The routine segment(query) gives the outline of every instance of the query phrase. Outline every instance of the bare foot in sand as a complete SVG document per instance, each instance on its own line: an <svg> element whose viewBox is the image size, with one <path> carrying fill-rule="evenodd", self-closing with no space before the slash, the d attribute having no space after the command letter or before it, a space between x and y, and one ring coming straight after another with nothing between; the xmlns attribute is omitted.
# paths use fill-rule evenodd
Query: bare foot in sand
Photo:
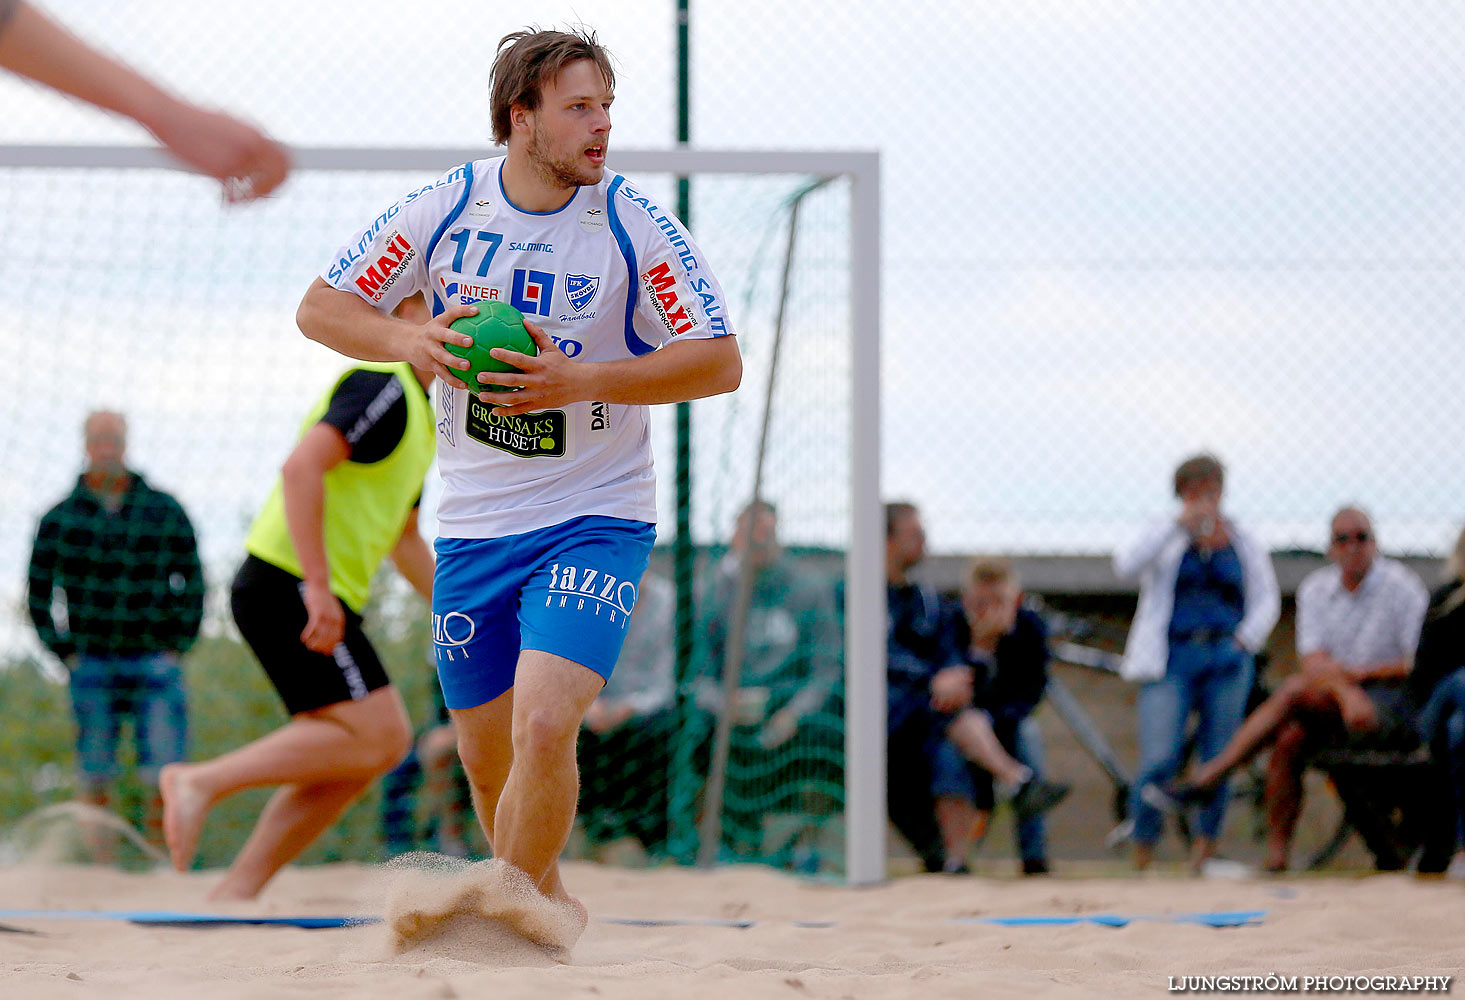
<svg viewBox="0 0 1465 1000"><path fill-rule="evenodd" d="M388 901L387 922L398 938L398 945L411 944L434 933L454 916L464 912L472 912L481 906L482 893L476 886L468 884L450 885L445 892L425 892L420 889L399 901Z"/></svg>
<svg viewBox="0 0 1465 1000"><path fill-rule="evenodd" d="M589 916L587 907L576 897L571 896L569 899L569 904L575 913L579 929L579 933L583 933L588 925Z"/></svg>
<svg viewBox="0 0 1465 1000"><path fill-rule="evenodd" d="M556 926L554 940L541 942L568 950L582 936L588 925L589 917L588 910L584 903L561 888L560 893L546 897L560 915L554 921Z"/></svg>
<svg viewBox="0 0 1465 1000"><path fill-rule="evenodd" d="M163 801L163 832L173 866L177 871L186 872L190 867L197 849L197 844L211 801L191 776L196 765L182 764L169 764L162 768L159 778L159 786Z"/></svg>

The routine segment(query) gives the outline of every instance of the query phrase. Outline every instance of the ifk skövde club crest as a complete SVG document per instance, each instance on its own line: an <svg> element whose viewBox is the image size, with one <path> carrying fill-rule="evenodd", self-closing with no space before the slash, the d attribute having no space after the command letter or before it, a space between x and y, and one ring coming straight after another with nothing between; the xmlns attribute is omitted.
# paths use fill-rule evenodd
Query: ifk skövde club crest
<svg viewBox="0 0 1465 1000"><path fill-rule="evenodd" d="M566 292L569 303L576 312L584 311L589 305L597 293L600 280L599 276L592 276L577 274L568 274Z"/></svg>

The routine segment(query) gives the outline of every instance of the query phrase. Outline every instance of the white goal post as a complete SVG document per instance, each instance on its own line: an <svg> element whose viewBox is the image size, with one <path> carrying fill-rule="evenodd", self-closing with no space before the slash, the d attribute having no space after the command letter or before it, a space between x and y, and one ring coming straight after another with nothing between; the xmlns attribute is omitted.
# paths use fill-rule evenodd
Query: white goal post
<svg viewBox="0 0 1465 1000"><path fill-rule="evenodd" d="M845 780L846 876L850 884L870 884L884 880L886 860L886 748L884 540L880 468L880 157L876 152L680 149L615 149L610 158L612 167L631 176L650 173L679 176L750 174L791 174L848 179L850 188L849 253L852 271L849 286L851 401L848 413L850 524L845 570ZM440 171L444 165L493 155L486 148L297 147L291 150L297 170ZM0 168L95 168L107 170L177 168L177 164L158 148L105 145L52 145L4 144L0 146Z"/></svg>

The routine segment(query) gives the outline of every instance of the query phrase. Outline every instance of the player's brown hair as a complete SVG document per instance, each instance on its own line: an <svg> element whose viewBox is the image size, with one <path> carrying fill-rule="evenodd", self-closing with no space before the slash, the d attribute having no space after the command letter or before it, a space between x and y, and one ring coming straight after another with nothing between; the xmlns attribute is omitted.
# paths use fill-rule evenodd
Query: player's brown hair
<svg viewBox="0 0 1465 1000"><path fill-rule="evenodd" d="M1184 460L1176 469L1174 475L1174 490L1177 497L1189 486L1196 483L1213 481L1223 487L1225 471L1224 467L1218 458L1210 454L1200 454Z"/></svg>
<svg viewBox="0 0 1465 1000"><path fill-rule="evenodd" d="M1020 587L1020 580L1016 567L1009 558L998 556L978 556L971 561L968 571L968 585L1002 585L1009 584L1015 587Z"/></svg>
<svg viewBox="0 0 1465 1000"><path fill-rule="evenodd" d="M540 106L544 84L552 81L569 65L583 59L591 60L604 77L608 89L614 89L615 77L609 53L599 42L595 32L585 27L567 31L539 30L530 28L505 35L499 43L491 80L491 119L494 143L501 145L506 144L511 134L511 110L516 105L532 111Z"/></svg>
<svg viewBox="0 0 1465 1000"><path fill-rule="evenodd" d="M885 523L887 540L892 536L898 523L908 516L918 513L918 509L914 503L906 501L892 501L884 504Z"/></svg>

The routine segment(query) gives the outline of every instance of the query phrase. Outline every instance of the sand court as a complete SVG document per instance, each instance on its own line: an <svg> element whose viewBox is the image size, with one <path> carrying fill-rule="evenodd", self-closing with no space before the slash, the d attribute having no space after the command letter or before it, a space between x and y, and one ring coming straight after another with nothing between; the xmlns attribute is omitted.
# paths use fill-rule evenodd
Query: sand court
<svg viewBox="0 0 1465 1000"><path fill-rule="evenodd" d="M207 907L201 901L218 874L130 873L80 866L25 866L0 870L0 905L8 911L69 910L67 918L3 915L0 933L0 993L17 997L187 997L208 1000L272 996L350 997L386 1000L455 997L749 997L1134 996L1167 992L1185 976L1454 976L1461 965L1465 886L1457 881L1423 882L1405 875L1224 881L1175 877L1014 880L917 875L865 890L804 882L761 868L625 870L571 862L565 881L590 908L591 922L571 949L534 943L515 933L482 905L493 889L481 869L463 883L463 867L440 872L349 864L287 869L258 902ZM320 931L274 926L174 927L75 917L81 910L206 912L242 917L387 916L379 923ZM1181 921L1196 913L1261 914L1246 925L1220 929ZM1003 925L990 918L1130 917L1119 927L1100 921ZM437 919L408 935L390 919L431 903ZM402 873L419 880L403 893ZM387 910L394 885L398 910ZM477 878L477 896L462 887Z"/></svg>

